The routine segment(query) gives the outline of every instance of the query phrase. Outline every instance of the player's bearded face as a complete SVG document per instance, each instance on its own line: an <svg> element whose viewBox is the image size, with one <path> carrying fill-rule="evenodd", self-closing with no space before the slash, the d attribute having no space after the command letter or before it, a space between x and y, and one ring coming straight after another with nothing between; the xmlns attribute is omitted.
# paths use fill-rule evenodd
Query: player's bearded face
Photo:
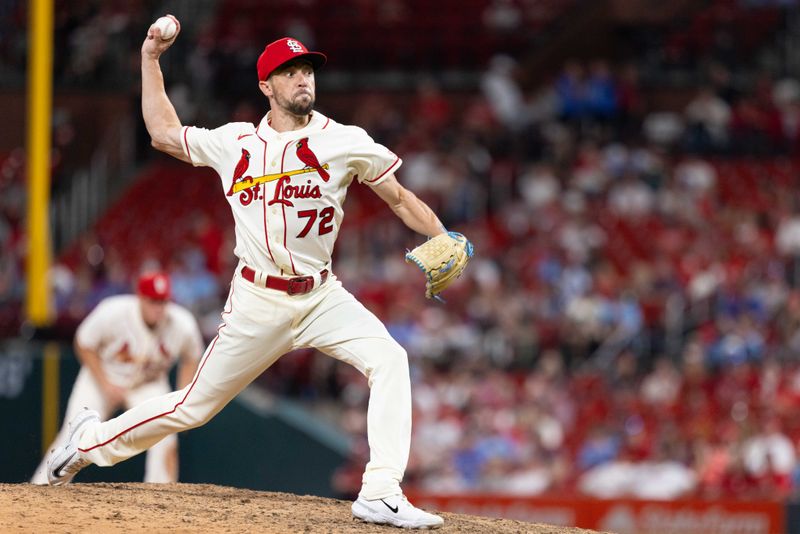
<svg viewBox="0 0 800 534"><path fill-rule="evenodd" d="M313 109L315 101L312 89L308 88L294 90L293 92L287 91L285 93L275 92L275 98L278 105L285 110L295 115L308 115Z"/></svg>
<svg viewBox="0 0 800 534"><path fill-rule="evenodd" d="M270 78L269 82L275 103L282 109L294 115L300 116L307 115L312 111L315 101L315 80L313 68L309 62L299 61L290 64L274 73Z"/></svg>

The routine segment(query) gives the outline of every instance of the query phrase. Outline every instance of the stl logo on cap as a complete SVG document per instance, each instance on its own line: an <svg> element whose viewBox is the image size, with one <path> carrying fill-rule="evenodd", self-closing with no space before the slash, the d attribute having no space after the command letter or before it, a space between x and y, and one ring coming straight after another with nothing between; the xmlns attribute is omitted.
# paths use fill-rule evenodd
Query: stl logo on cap
<svg viewBox="0 0 800 534"><path fill-rule="evenodd" d="M289 37L285 37L266 45L264 50L257 60L257 69L259 80L264 81L268 79L272 72L285 63L300 58L307 59L313 66L316 70L325 64L327 59L325 55L319 52L309 51L299 40Z"/></svg>
<svg viewBox="0 0 800 534"><path fill-rule="evenodd" d="M167 282L164 276L159 274L154 277L153 284L156 293L162 295L167 292Z"/></svg>
<svg viewBox="0 0 800 534"><path fill-rule="evenodd" d="M295 53L300 53L304 51L303 46L298 42L294 40L290 39L285 42L286 43L290 50Z"/></svg>
<svg viewBox="0 0 800 534"><path fill-rule="evenodd" d="M138 281L138 285L137 290L140 295L155 300L168 300L171 295L170 281L167 275L162 272L149 272L141 275Z"/></svg>

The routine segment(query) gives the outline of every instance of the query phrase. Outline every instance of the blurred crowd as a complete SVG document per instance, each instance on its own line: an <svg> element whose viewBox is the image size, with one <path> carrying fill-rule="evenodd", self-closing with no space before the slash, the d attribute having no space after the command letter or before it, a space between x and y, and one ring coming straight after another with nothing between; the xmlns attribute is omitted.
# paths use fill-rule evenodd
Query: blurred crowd
<svg viewBox="0 0 800 534"><path fill-rule="evenodd" d="M346 284L384 320L394 336L408 349L413 363L415 426L408 480L422 490L446 492L508 492L529 496L550 491L661 499L681 497L782 498L795 492L800 479L796 454L800 441L798 361L800 294L797 289L800 248L800 199L796 192L800 170L789 129L755 130L747 150L735 151L736 129L723 127L725 146L696 142L699 125L692 122L693 98L682 113L671 111L674 136L649 136L646 128L661 111L624 104L645 100L628 68L598 84L579 75L583 103L577 107L562 95L562 80L577 68L570 64L541 100L524 98L509 72L510 62L501 58L485 76L482 95L466 101L460 110L428 83L422 86L407 115L373 111L392 109L389 99L376 94L366 100L353 119L391 143L405 160L400 179L430 203L450 227L467 233L479 251L461 285L448 292L446 306L431 306L422 300L418 281L395 252L409 245L407 234L396 221L372 218L342 230L337 268ZM344 495L357 490L366 447L363 441L368 390L358 374L309 355L281 363L267 385L281 392L344 399L348 407L341 420L357 441L352 462L334 480ZM795 80L759 81L757 87L766 94L765 107L779 123L791 123ZM282 376L301 377L301 383L283 384ZM603 74L609 69L598 62L592 70Z"/></svg>
<svg viewBox="0 0 800 534"><path fill-rule="evenodd" d="M26 198L23 179L24 153L19 150L0 161L0 244L4 253L0 257L0 325L3 325L2 331L7 335L13 332L14 327L19 326L20 305L24 296L23 272L25 252L24 243L24 214Z"/></svg>
<svg viewBox="0 0 800 534"><path fill-rule="evenodd" d="M448 228L463 232L474 242L477 253L460 283L447 292L445 306L425 301L421 274L403 262L402 252L419 241L364 186L352 185L333 267L346 286L380 317L411 357L415 415L412 454L406 480L417 489L440 492L503 492L529 496L553 491L663 499L687 496L781 499L800 489L800 421L795 414L800 403L800 183L800 83L790 75L735 70L717 54L699 68L698 83L675 91L670 102L662 103L642 79L637 62L567 61L551 80L528 87L523 66L510 56L493 56L473 93L446 93L435 77L421 77L413 95L366 90L326 105L326 93L318 94L318 108L341 122L356 123L404 158L398 179L432 206ZM147 235L88 233L54 266L52 279L60 323L73 326L104 296L126 291L138 269L159 265L171 271L176 300L200 315L205 334L212 337L233 267L230 218L218 218L225 201L189 183L181 194L192 195L187 211L158 208L159 200L133 193L115 217L140 218L142 230L155 209L172 214L158 237L170 252L146 249ZM316 406L339 406L341 424L353 437L353 458L335 476L334 485L344 495L357 491L367 449L365 441L367 384L357 371L309 350L283 358L257 382L278 393L296 396ZM0 165L0 300L5 311L21 298L24 243L21 224L24 196L18 182L4 177L23 173L20 154L11 154ZM182 118L211 116L198 102L215 102L223 86L237 79L231 57L212 54L214 29L199 30L188 63L192 74L170 90ZM228 120L259 120L264 105L241 95L244 81L227 104ZM484 20L500 29L515 22L505 2L493 2ZM96 60L93 69L125 58L109 53ZM65 42L82 43L75 35L87 18L68 33ZM130 19L120 15L120 28L131 28ZM67 60L61 68L80 68Z"/></svg>
<svg viewBox="0 0 800 534"><path fill-rule="evenodd" d="M62 89L80 87L84 88L113 87L119 89L130 88L135 80L139 48L142 40L142 29L149 25L151 12L164 3L157 0L134 0L118 3L101 2L96 0L56 0L54 12L54 44L53 78L56 86ZM0 80L12 86L18 86L25 81L28 41L27 27L29 3L23 0L5 0L0 8Z"/></svg>
<svg viewBox="0 0 800 534"><path fill-rule="evenodd" d="M659 500L691 497L747 499L778 499L796 494L798 474L797 445L800 437L797 414L800 371L796 362L782 363L771 359L758 363L744 363L713 369L705 361L702 343L692 341L675 362L668 358L659 358L648 372L639 372L637 357L629 352L621 354L606 372L568 371L557 348L545 351L534 368L512 372L502 371L482 361L445 370L422 360L415 363L414 405L415 411L413 447L407 480L419 490L443 493L504 493L529 497L550 492L566 495L581 493L600 498L628 497ZM342 397L351 403L343 421L355 433L363 431L364 387L352 376ZM359 490L359 467L365 459L366 444L359 440L351 464L340 470L335 481L343 495Z"/></svg>

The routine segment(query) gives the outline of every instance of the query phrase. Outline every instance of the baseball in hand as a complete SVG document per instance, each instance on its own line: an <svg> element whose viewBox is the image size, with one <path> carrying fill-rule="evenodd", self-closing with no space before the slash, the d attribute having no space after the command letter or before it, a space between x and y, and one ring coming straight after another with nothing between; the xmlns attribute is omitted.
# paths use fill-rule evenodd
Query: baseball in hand
<svg viewBox="0 0 800 534"><path fill-rule="evenodd" d="M173 38L176 34L177 30L177 26L175 22L171 17L163 16L158 18L152 26L152 28L156 28L160 29L161 40L167 41Z"/></svg>

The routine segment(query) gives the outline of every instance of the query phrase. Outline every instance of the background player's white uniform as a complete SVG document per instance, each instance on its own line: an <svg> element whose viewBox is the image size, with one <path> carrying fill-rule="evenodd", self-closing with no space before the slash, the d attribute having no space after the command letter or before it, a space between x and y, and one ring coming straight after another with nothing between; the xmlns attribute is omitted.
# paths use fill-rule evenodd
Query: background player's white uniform
<svg viewBox="0 0 800 534"><path fill-rule="evenodd" d="M200 426L221 410L234 396L286 352L301 347L314 347L359 369L368 379L371 390L368 412L368 437L371 453L360 494L366 499L379 499L402 493L399 486L407 463L411 429L411 395L406 351L391 337L382 323L350 294L330 272L333 245L341 223L346 190L353 180L375 186L401 166L400 158L374 141L360 128L339 124L314 111L306 128L279 133L270 127L270 113L257 126L247 123L230 123L214 130L186 127L182 131L184 150L194 165L213 167L219 175L233 213L236 231L236 254L239 260L218 334L207 349L192 383L183 390L150 400L109 421L87 427L77 445L83 457L100 466L111 465L143 451L171 433ZM268 276L310 278L292 283L289 291L269 288L273 282ZM243 180L253 186L243 192L232 192L232 184ZM309 165L309 150L317 160Z"/></svg>
<svg viewBox="0 0 800 534"><path fill-rule="evenodd" d="M98 353L106 377L113 384L125 390L124 408L131 408L151 398L172 392L167 373L179 358L199 359L202 349L202 339L196 320L188 310L174 303L167 303L164 317L153 330L145 324L140 308L139 296L121 295L105 299L86 317L76 332L76 345ZM88 367L84 366L80 370L69 399L62 427L54 443L61 443L66 437L67 423L85 407L93 408L105 419L121 407L110 404ZM147 451L144 482L176 482L177 466L168 465L169 449L177 447L177 438L172 434ZM35 484L48 484L44 459L30 481Z"/></svg>

